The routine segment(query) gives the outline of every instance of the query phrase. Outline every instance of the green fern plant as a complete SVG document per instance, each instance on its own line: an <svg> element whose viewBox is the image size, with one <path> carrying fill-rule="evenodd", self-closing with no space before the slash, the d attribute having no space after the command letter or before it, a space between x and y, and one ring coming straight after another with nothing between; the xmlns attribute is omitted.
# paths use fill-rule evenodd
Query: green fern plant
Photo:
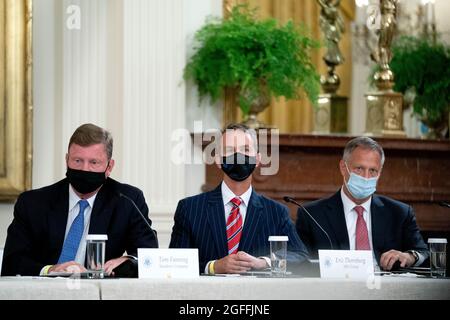
<svg viewBox="0 0 450 320"><path fill-rule="evenodd" d="M311 61L310 54L311 49L318 48L319 44L308 36L305 28L296 25L291 21L280 27L275 19L257 20L255 9L250 9L247 5L235 6L227 19L211 19L195 34L195 53L186 66L184 72L185 79L191 79L197 85L200 99L209 96L213 103L223 96L225 88L236 89L238 96L238 101L241 109L246 116L249 112L251 102L262 94L264 89L271 96L278 97L282 96L288 99L301 98L301 93L299 89L303 89L311 101L315 104L320 90L319 77L314 66Z"/></svg>
<svg viewBox="0 0 450 320"><path fill-rule="evenodd" d="M413 110L421 119L425 119L430 123L436 123L441 122L447 118L450 111L450 49L447 45L422 38L418 38L409 36L402 36L394 44L392 50L393 56L390 66L395 76L395 82L394 91L405 93L409 90L414 87L415 95Z"/></svg>

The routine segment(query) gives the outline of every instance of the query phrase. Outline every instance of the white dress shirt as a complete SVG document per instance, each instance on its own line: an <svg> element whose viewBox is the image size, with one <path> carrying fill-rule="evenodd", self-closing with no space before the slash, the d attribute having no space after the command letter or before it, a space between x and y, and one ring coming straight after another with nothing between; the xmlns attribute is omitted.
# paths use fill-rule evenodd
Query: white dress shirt
<svg viewBox="0 0 450 320"><path fill-rule="evenodd" d="M244 224L247 210L252 192L252 186L240 196L236 196L231 189L225 184L224 180L221 185L221 189L225 215L225 225L233 207L231 200L236 197L241 199L241 203L239 209L242 219L242 227Z"/></svg>
<svg viewBox="0 0 450 320"><path fill-rule="evenodd" d="M79 263L80 265L84 266L85 262L86 248L86 236L88 235L90 223L90 219L92 210L97 193L91 197L87 199L89 205L84 211L84 230L78 249L75 259L75 262ZM69 210L66 228L64 240L65 240L67 236L71 226L78 214L80 209L78 202L81 200L69 184Z"/></svg>
<svg viewBox="0 0 450 320"><path fill-rule="evenodd" d="M249 201L252 193L252 186L240 196L236 196L233 192L227 185L224 181L222 181L221 188L222 197L224 208L225 215L224 217L225 221L225 225L233 207L231 200L236 197L240 198L242 202L239 207L239 211L242 218L242 230L244 226L247 209L249 205ZM209 266L212 261L209 261L206 265L204 270L205 274L209 274Z"/></svg>
<svg viewBox="0 0 450 320"><path fill-rule="evenodd" d="M372 196L365 202L359 205L355 203L344 193L344 185L341 189L341 198L343 203L344 213L347 229L350 250L356 250L356 225L358 214L354 208L357 206L361 206L364 208L363 217L367 227L368 234L370 247L372 251L373 261L375 271L379 271L379 268L373 249L372 233L371 214L371 204Z"/></svg>
<svg viewBox="0 0 450 320"><path fill-rule="evenodd" d="M341 196L343 204L344 212L346 223L348 235L350 250L356 250L356 224L358 215L354 208L358 205L351 200L345 193L342 186L341 191ZM373 251L372 233L371 216L370 208L372 197L370 197L367 201L359 205L364 208L363 217L366 223L368 231L369 241L370 247Z"/></svg>
<svg viewBox="0 0 450 320"><path fill-rule="evenodd" d="M89 231L91 213L97 193L88 199L86 199L90 205L84 209L84 229L82 237L76 254L75 261L76 262L83 266L85 265L86 243L86 238ZM69 184L69 209L68 216L65 233L64 240L65 241L71 226L78 214L80 209L78 202L81 200ZM40 270L40 275L44 275L44 271L47 266L45 266Z"/></svg>

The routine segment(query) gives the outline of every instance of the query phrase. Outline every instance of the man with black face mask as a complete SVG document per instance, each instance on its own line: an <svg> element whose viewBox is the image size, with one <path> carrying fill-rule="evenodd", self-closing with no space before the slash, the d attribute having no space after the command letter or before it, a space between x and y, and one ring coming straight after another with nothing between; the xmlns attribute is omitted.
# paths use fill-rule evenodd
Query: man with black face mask
<svg viewBox="0 0 450 320"><path fill-rule="evenodd" d="M113 141L110 132L92 124L84 124L75 131L70 139L66 156L67 178L47 187L25 192L19 196L14 211L14 219L9 227L4 252L2 271L2 276L27 275L46 275L55 272L77 273L85 271L86 239L87 234L106 234L108 238L105 250L105 272L110 275L118 275L118 270L129 270L127 276L138 270L133 257L137 255L137 248L154 247L158 246L155 232L151 232L130 201L124 200L118 195L122 194L132 199L148 219L148 209L142 191L132 186L120 183L110 178L115 163L112 157Z"/></svg>
<svg viewBox="0 0 450 320"><path fill-rule="evenodd" d="M282 236L288 236L288 268L290 263L301 264L307 257L306 249L296 233L295 228L289 216L287 207L256 193L251 186L253 170L260 165L261 156L257 151L257 144L256 135L252 135L248 127L236 124L228 126L222 134L221 145L216 160L217 166L224 172L223 181L215 190L181 200L178 204L174 219L174 224L170 244L170 248L198 248L199 252L200 272L208 274L227 273L242 273L252 270L261 270L270 266L268 237L273 235Z"/></svg>

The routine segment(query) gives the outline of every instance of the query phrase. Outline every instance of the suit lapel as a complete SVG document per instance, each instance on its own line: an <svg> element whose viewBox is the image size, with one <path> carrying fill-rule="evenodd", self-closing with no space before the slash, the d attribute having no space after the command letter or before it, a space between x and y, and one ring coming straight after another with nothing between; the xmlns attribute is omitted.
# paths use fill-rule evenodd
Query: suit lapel
<svg viewBox="0 0 450 320"><path fill-rule="evenodd" d="M64 179L60 186L59 186L52 205L48 214L48 224L49 244L52 249L51 252L52 258L57 260L61 251L63 246L66 228L67 224L69 205L69 184Z"/></svg>
<svg viewBox="0 0 450 320"><path fill-rule="evenodd" d="M213 239L217 251L219 256L222 257L228 255L225 218L224 206L221 191L221 185L220 185L208 194L208 206L206 214L207 220L210 226Z"/></svg>
<svg viewBox="0 0 450 320"><path fill-rule="evenodd" d="M331 197L327 207L326 217L328 221L329 227L326 229L330 230L329 235L332 240L334 249L349 250L350 246L349 243L348 232L345 217L343 205L340 193L340 190Z"/></svg>
<svg viewBox="0 0 450 320"><path fill-rule="evenodd" d="M119 197L118 195L114 195L110 181L110 179L108 179L104 186L99 191L95 200L93 208L91 214L89 230L89 234L107 234L108 228L112 214L113 209Z"/></svg>
<svg viewBox="0 0 450 320"><path fill-rule="evenodd" d="M261 202L260 196L253 190L250 198L249 205L247 209L245 221L243 230L240 242L239 249L240 250L248 252L251 251L252 244L256 242L254 241L255 236L261 228L259 226L264 218L262 218L264 214L263 206Z"/></svg>
<svg viewBox="0 0 450 320"><path fill-rule="evenodd" d="M386 229L386 223L388 219L387 215L390 214L384 209L384 205L377 195L373 195L371 205L371 212L372 234L372 240L373 248L376 257L378 261L382 252L384 248L384 239L385 241L384 233Z"/></svg>

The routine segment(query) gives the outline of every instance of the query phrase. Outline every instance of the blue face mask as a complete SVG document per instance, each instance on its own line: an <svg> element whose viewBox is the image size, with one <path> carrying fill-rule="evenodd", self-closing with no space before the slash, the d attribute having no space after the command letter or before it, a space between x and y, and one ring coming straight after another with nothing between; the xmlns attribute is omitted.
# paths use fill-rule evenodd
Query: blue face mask
<svg viewBox="0 0 450 320"><path fill-rule="evenodd" d="M347 164L345 163L348 172L349 172L350 176L349 180L346 183L347 188L354 198L358 199L362 199L367 198L376 192L376 188L378 177L370 178L367 179L349 171Z"/></svg>

